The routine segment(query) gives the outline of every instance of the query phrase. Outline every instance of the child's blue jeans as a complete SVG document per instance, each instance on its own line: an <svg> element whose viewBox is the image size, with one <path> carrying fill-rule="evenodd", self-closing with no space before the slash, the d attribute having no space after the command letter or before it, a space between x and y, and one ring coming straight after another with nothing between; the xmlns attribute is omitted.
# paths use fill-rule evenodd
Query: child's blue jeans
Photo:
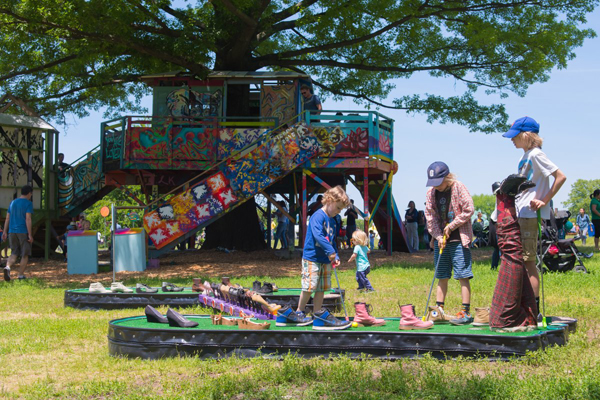
<svg viewBox="0 0 600 400"><path fill-rule="evenodd" d="M358 283L358 289L360 290L362 289L373 290L373 288L370 282L367 277L367 274L371 273L370 272L370 267L367 267L367 269L363 271L356 271L356 279Z"/></svg>

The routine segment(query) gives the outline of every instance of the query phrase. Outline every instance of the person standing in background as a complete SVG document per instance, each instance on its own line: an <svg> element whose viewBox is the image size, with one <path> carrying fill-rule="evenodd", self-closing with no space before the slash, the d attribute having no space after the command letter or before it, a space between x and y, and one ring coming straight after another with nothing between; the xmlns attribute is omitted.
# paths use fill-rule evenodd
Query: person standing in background
<svg viewBox="0 0 600 400"><path fill-rule="evenodd" d="M409 201L408 206L409 207L406 211L405 216L405 222L407 234L407 240L409 248L413 251L418 251L419 247L418 228L419 214L416 209L414 201Z"/></svg>

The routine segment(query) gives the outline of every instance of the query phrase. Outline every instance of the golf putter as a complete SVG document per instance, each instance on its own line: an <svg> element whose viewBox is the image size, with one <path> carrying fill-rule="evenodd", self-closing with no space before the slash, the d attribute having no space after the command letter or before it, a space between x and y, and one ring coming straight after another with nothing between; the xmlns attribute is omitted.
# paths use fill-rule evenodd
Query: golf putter
<svg viewBox="0 0 600 400"><path fill-rule="evenodd" d="M333 267L333 265L332 265L334 272L337 284L338 290L339 290L342 301L342 303L345 315L345 320L348 321L349 321L349 319L345 304L345 300L342 292L341 289L337 273L337 267Z"/></svg>
<svg viewBox="0 0 600 400"><path fill-rule="evenodd" d="M434 277L433 277L427 301L425 308L424 314L421 320L425 322L431 295L433 287L435 282L435 278L443 250L445 249L446 236L444 235L442 240L442 244L439 249L439 253L438 260L435 266L434 273Z"/></svg>
<svg viewBox="0 0 600 400"><path fill-rule="evenodd" d="M542 236L541 227L541 212L539 208L537 211L538 235L538 239L537 248L539 256L538 260L537 260L539 268L538 267L541 281L541 300L542 308L541 312L542 316L542 324L544 328L547 328L547 324L545 308L544 283L544 278L543 263L542 259L544 255L542 255L542 251L540 243L539 243Z"/></svg>

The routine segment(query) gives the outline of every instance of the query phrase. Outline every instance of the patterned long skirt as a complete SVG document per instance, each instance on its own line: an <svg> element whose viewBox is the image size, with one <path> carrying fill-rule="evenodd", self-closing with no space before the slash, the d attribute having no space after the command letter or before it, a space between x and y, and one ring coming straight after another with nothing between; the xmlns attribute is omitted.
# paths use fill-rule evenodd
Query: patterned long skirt
<svg viewBox="0 0 600 400"><path fill-rule="evenodd" d="M498 213L497 232L498 244L501 251L501 262L497 281L490 310L490 327L500 328L531 325L536 325L537 308L534 293L523 261L520 228L516 214L514 197L498 194L497 199Z"/></svg>

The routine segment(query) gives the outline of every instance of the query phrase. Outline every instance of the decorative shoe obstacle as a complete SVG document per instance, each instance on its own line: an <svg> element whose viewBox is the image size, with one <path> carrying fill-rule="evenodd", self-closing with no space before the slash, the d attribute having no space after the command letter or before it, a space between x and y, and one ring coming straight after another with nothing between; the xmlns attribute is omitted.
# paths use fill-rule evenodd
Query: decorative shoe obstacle
<svg viewBox="0 0 600 400"><path fill-rule="evenodd" d="M543 328L513 332L501 332L490 330L489 326L438 324L416 318L411 305L402 306L402 318L376 318L371 316L369 307L363 303L356 303L357 317L346 320L336 318L325 309L315 313L312 319L293 311L287 306L278 310L276 321L253 318L246 315L239 317L228 317L221 315L180 315L169 309L165 318L151 307L146 307L146 316L131 317L110 321L108 334L109 354L134 358L153 359L186 355L204 358L219 358L231 356L254 357L281 357L290 353L305 357L329 356L343 354L353 358L373 357L390 360L408 357L418 357L428 353L439 358L463 356L470 357L486 357L491 360L504 360L517 356L523 356L529 351L543 350L552 345L563 345L567 343L569 333L575 331L578 320L561 317L547 317L548 325Z"/></svg>
<svg viewBox="0 0 600 400"><path fill-rule="evenodd" d="M65 307L90 310L142 308L148 305L155 307L168 306L173 308L198 306L199 305L211 307L223 313L226 305L234 306L235 304L227 302L223 295L216 296L209 294L202 294L206 289L200 279L194 278L192 287L180 287L164 281L161 288L151 287L139 282L136 287L128 288L118 282L112 283L110 290L99 283L92 283L88 289L65 290L64 303ZM283 306L297 307L301 289L291 288L279 288L275 291L276 287L272 284L256 282L252 289L257 289L257 284L261 290L255 291L269 304L275 304ZM334 311L338 312L342 310L342 296L334 290L325 293L324 306ZM255 311L261 308L255 305ZM307 307L313 307L310 302ZM223 304L223 310L219 309ZM270 285L271 291L268 291Z"/></svg>

